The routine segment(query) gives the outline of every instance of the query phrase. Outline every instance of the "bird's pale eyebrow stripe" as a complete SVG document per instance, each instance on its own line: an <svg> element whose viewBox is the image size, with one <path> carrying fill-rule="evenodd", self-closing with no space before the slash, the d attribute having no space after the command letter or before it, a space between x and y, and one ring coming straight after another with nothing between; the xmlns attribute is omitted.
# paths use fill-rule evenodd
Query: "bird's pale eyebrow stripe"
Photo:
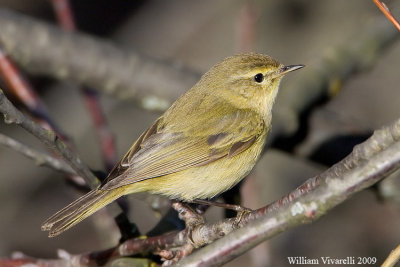
<svg viewBox="0 0 400 267"><path fill-rule="evenodd" d="M255 75L259 73L263 73L266 77L268 74L273 72L273 68L271 67L265 67L261 68L256 68L252 69L248 72L246 73L237 73L236 75L232 75L233 78L251 78Z"/></svg>

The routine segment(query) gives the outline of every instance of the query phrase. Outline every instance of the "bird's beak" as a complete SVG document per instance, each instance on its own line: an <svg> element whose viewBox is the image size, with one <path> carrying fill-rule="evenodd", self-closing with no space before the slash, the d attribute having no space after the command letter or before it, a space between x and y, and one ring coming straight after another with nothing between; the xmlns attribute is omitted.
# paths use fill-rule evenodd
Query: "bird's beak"
<svg viewBox="0 0 400 267"><path fill-rule="evenodd" d="M302 68L306 66L301 64L300 64L298 65L290 65L281 67L278 71L278 75L281 76L282 76L288 73Z"/></svg>

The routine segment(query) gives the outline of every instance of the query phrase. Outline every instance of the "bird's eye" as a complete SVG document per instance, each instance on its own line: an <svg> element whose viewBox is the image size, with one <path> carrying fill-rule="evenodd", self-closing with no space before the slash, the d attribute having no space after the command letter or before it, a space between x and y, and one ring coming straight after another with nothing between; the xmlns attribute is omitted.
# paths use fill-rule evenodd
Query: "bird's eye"
<svg viewBox="0 0 400 267"><path fill-rule="evenodd" d="M254 80L258 83L259 83L263 82L264 78L264 75L261 73L259 73L254 76Z"/></svg>

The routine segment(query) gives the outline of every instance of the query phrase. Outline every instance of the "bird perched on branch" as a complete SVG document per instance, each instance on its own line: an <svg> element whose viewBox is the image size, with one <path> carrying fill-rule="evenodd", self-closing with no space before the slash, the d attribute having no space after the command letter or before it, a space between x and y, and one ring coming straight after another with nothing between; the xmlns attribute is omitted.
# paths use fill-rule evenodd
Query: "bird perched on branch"
<svg viewBox="0 0 400 267"><path fill-rule="evenodd" d="M285 66L266 55L252 53L232 56L215 65L189 90L183 95L137 139L101 185L75 201L46 220L42 226L42 230L50 231L49 236L55 236L73 226L116 199L124 195L146 191L186 202L213 198L231 188L250 172L259 157L271 126L272 109L282 77L289 72L302 68L304 65L293 65Z"/></svg>

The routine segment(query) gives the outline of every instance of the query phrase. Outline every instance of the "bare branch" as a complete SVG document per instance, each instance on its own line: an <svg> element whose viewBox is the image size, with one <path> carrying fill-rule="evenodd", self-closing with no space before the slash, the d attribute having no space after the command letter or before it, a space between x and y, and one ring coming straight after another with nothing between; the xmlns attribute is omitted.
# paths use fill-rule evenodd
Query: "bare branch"
<svg viewBox="0 0 400 267"><path fill-rule="evenodd" d="M183 84L188 81L176 78L185 76L177 70L172 71L161 63L156 63L142 56L120 51L109 44L81 35L62 33L53 28L7 11L0 11L0 41L4 42L8 52L30 71L60 78L68 78L85 84L100 83L100 89L139 99L142 105L149 108L148 103L154 103L153 108L165 108L167 103L159 100L174 100L179 93L175 93L176 84ZM249 232L244 231L241 241L245 249L279 232L299 224L312 221L334 206L348 198L352 194L375 182L398 166L397 160L398 154L398 121L397 132L391 131L394 140L379 140L375 137L372 142L359 147L345 160L336 165L323 174L308 181L302 186L277 202L242 218L242 225L260 217L249 225ZM370 27L358 36L351 46L335 49L330 56L317 63L315 68L308 68L308 73L294 83L296 88L282 90L285 106L280 108L280 114L273 128L275 133L292 134L297 128L297 114L303 110L322 95L327 94L327 84L334 79L344 80L356 71L369 66L378 56L383 47L396 39L399 33L377 21L376 26ZM236 229L233 218L214 225L207 224L198 228L194 239L197 244L205 245ZM204 253L202 258L214 262L216 256L222 263L230 259L206 250L214 245L213 243L192 256ZM268 223L267 229L255 237L255 241L247 242L250 234L259 224ZM216 242L222 242L224 250L236 255L244 250L233 250L225 239ZM358 176L362 170L369 175L366 180L360 181ZM325 194L328 187L331 191L333 185L335 196ZM320 199L311 199L311 196L326 199L327 203L320 203ZM372 161L376 168L369 169L368 159ZM179 88L180 92L190 87L189 83ZM190 74L193 84L197 76ZM88 55L76 51L86 50ZM140 67L141 62L146 62L144 68ZM181 262L190 261L191 256ZM179 81L170 83L171 78ZM385 159L388 154L394 158ZM167 91L157 91L161 88ZM196 257L191 259L196 263ZM158 79L151 79L154 75ZM134 70L140 70L139 74ZM343 192L346 187L348 191Z"/></svg>
<svg viewBox="0 0 400 267"><path fill-rule="evenodd" d="M95 188L98 184L98 180L92 173L89 169L82 161L79 156L67 147L64 142L61 141L53 131L44 129L37 124L32 120L26 117L18 110L14 106L6 97L0 89L0 113L4 113L4 122L12 124L10 123L16 124L20 126L32 134L36 137L48 147L54 151L58 154L75 170L78 175L82 177L91 188Z"/></svg>
<svg viewBox="0 0 400 267"><path fill-rule="evenodd" d="M271 205L260 209L245 216L241 222L243 227L221 239L214 242L180 261L177 266L199 266L220 265L227 262L255 246L261 242L295 226L315 221L331 209L344 201L354 194L374 184L400 168L400 118L392 125L375 132L367 141L355 147L352 153L343 160L336 164L320 175L309 180L289 195ZM218 238L217 234L225 235L232 231L233 220L229 219L215 225L205 225L197 229L192 236L194 242L206 244Z"/></svg>
<svg viewBox="0 0 400 267"><path fill-rule="evenodd" d="M167 64L133 52L123 51L109 42L80 33L65 32L53 26L5 9L0 9L0 42L4 44L6 51L24 68L34 74L42 74L61 79L68 79L110 94L116 94L125 99L136 99L146 109L164 110L180 95L192 86L198 80L199 75L181 68L172 64Z"/></svg>
<svg viewBox="0 0 400 267"><path fill-rule="evenodd" d="M400 259L400 245L399 245L392 251L388 257L381 266L384 267L391 267L395 266L395 265Z"/></svg>
<svg viewBox="0 0 400 267"><path fill-rule="evenodd" d="M184 245L186 238L186 231L182 231L179 233L173 232L156 237L140 238L131 239L126 241L119 246L110 248L105 250L79 254L70 254L63 250L59 250L58 253L59 259L41 259L29 257L20 253L17 254L10 258L0 258L0 266L11 266L15 267L20 266L25 266L25 264L32 264L29 266L38 266L36 267L45 266L52 267L73 266L77 267L82 266L88 267L89 266L98 266L117 258L145 252L155 252L174 247L178 247Z"/></svg>
<svg viewBox="0 0 400 267"><path fill-rule="evenodd" d="M387 20L383 18L375 18L362 29L358 29L354 34L352 39L340 46L329 48L325 56L319 58L302 70L302 74L294 77L290 79L290 84L279 91L278 100L281 104L274 107L273 125L271 133L269 137L269 142L279 135L290 135L296 132L299 126L298 116L320 99L334 96L336 92L332 92L329 86L334 81L342 83L356 73L367 70L374 66L374 63L381 58L381 54L385 52L385 48L396 41L400 36L397 30L387 23Z"/></svg>
<svg viewBox="0 0 400 267"><path fill-rule="evenodd" d="M0 133L0 144L1 144L12 149L33 160L34 160L37 165L41 166L45 166L69 175L76 175L73 169L68 165L62 161L45 153L39 151L14 139Z"/></svg>
<svg viewBox="0 0 400 267"><path fill-rule="evenodd" d="M20 252L14 252L11 258L0 258L0 266L7 267L18 267L22 266L39 267L67 267L71 266L71 265L69 261L65 259L41 259L29 257L24 254Z"/></svg>
<svg viewBox="0 0 400 267"><path fill-rule="evenodd" d="M48 114L47 109L45 105L41 100L34 89L29 82L23 75L19 69L14 63L12 59L6 54L2 45L0 45L0 73L2 77L8 86L9 92L14 95L17 99L21 101L29 111L32 115L39 119L40 124L44 127L49 127L56 131L59 136L64 137L67 135L62 134L60 130L55 123Z"/></svg>
<svg viewBox="0 0 400 267"><path fill-rule="evenodd" d="M400 119L393 124L375 132L373 136L363 143L355 147L350 155L321 174L308 180L294 191L274 203L243 216L238 225L236 218L230 218L214 224L204 224L193 229L190 242L196 247L209 245L182 259L177 266L220 265L243 253L263 241L281 232L299 225L315 221L324 214L356 193L376 183L400 167ZM100 260L106 261L116 257L126 256L142 252L165 253L169 250L183 247L188 244L188 229L182 231L144 239L139 238L129 240L117 247L103 251L71 256L71 262L93 266Z"/></svg>
<svg viewBox="0 0 400 267"><path fill-rule="evenodd" d="M396 28L400 31L400 25L399 21L396 20L393 15L388 8L384 3L378 0L373 0L373 1L378 7L382 12Z"/></svg>
<svg viewBox="0 0 400 267"><path fill-rule="evenodd" d="M114 137L109 127L102 107L100 103L97 91L91 88L85 87L81 87L80 89L85 100L88 111L90 113L98 138L101 150L101 153L105 167L106 172L110 172L117 162L117 155ZM59 23L64 30L74 32L76 29L75 18L72 11L69 0L51 0L53 9L57 16Z"/></svg>
<svg viewBox="0 0 400 267"><path fill-rule="evenodd" d="M75 17L73 13L70 4L71 3L67 0L51 0L52 6L54 11L57 16L58 21L62 28L68 31L75 31L76 29Z"/></svg>
<svg viewBox="0 0 400 267"><path fill-rule="evenodd" d="M124 98L133 98L138 100L143 107L150 109L166 109L169 104L197 81L200 75L182 69L172 65L157 61L136 53L124 51L103 40L76 33L68 33L36 20L4 9L0 9L0 40L9 54L22 66L33 74L43 74L62 79L69 79L105 92L120 95ZM355 72L367 68L378 59L384 47L396 40L398 33L385 19L377 19L372 23L367 25L364 30L358 31L355 38L341 47L333 47L325 58L306 68L304 73L291 83L293 88L284 88L281 93L280 99L284 99L278 108L274 120L273 135L282 134L292 134L297 128L297 114L323 95L327 95L329 91L328 84L333 80L343 81Z"/></svg>

